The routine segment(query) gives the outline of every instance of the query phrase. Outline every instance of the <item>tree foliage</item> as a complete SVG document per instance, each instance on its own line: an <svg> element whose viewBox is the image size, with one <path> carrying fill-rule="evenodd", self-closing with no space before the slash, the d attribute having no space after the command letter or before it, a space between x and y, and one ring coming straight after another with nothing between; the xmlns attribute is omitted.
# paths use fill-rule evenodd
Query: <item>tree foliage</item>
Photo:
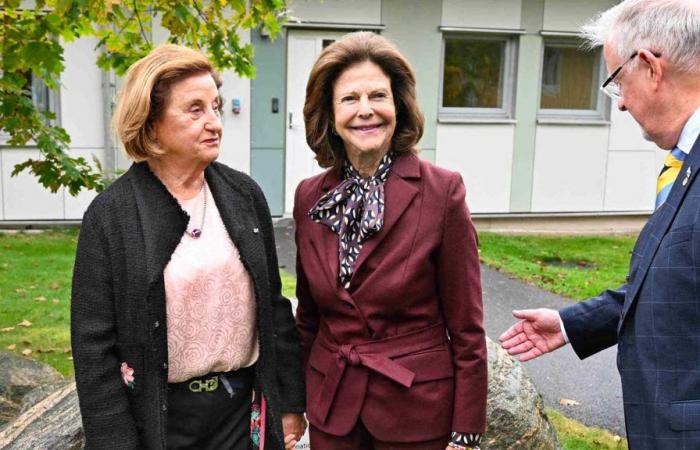
<svg viewBox="0 0 700 450"><path fill-rule="evenodd" d="M28 169L46 187L54 192L65 186L73 196L83 189L102 190L108 180L96 159L94 168L82 157L72 157L69 153L70 137L64 129L54 124L55 115L36 108L31 98L28 74L40 77L50 89L58 89L64 68L63 45L79 38L89 36L97 38L97 65L104 70L112 70L119 75L123 75L131 64L148 53L153 47L151 32L154 23L158 23L170 33L169 42L204 50L218 70L234 69L241 76L254 77L253 46L241 42L238 31L260 27L272 36L280 32L285 0L73 0L37 0L30 9L20 0L5 0L0 9L0 53L0 133L8 135L7 144L13 146L35 145L41 153L41 159L30 159L14 166L13 176Z"/></svg>

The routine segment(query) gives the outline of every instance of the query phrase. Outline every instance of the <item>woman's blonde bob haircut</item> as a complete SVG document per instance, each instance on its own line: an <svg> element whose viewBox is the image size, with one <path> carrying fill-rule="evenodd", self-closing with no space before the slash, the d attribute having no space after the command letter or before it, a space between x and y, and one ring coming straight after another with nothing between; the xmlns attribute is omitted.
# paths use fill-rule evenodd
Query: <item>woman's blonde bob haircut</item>
<svg viewBox="0 0 700 450"><path fill-rule="evenodd" d="M408 62L393 44L384 38L372 32L354 32L346 35L323 50L312 68L307 85L304 111L307 143L316 154L316 159L321 167L333 167L338 170L342 167L346 158L345 147L340 137L333 133L333 89L336 81L343 71L351 66L368 61L377 65L390 80L396 111L396 126L391 145L392 150L399 153L417 153L416 145L423 133L424 119L416 100L414 73Z"/></svg>
<svg viewBox="0 0 700 450"><path fill-rule="evenodd" d="M161 117L168 104L171 85L192 75L210 73L218 89L221 85L221 79L208 59L197 51L182 46L167 44L156 48L149 54L132 65L126 73L124 84L120 92L112 121L113 127L123 145L128 156L136 162L164 155L166 150L160 148L153 135L153 126Z"/></svg>

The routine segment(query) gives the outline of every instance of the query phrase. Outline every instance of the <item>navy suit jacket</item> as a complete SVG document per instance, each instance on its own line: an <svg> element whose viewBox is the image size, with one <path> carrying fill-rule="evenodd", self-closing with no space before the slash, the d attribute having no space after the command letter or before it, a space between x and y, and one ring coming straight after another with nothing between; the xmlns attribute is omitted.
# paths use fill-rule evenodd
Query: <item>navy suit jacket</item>
<svg viewBox="0 0 700 450"><path fill-rule="evenodd" d="M634 248L626 284L615 290L609 290L587 301L564 308L560 312L566 332L577 355L582 359L618 343L617 365L621 376L627 434L631 449L700 449L700 181L696 181L700 166L700 137L686 159L666 202L654 212L640 234Z"/></svg>

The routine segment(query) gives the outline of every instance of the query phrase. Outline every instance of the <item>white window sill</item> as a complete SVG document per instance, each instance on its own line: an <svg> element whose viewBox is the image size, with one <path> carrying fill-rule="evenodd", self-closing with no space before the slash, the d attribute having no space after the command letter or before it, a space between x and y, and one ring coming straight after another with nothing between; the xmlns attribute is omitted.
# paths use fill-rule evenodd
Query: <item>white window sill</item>
<svg viewBox="0 0 700 450"><path fill-rule="evenodd" d="M438 117L438 123L451 124L516 124L517 120L509 118L491 117Z"/></svg>
<svg viewBox="0 0 700 450"><path fill-rule="evenodd" d="M589 126L607 126L611 124L610 120L603 119L583 118L537 118L537 124L544 125L566 125Z"/></svg>

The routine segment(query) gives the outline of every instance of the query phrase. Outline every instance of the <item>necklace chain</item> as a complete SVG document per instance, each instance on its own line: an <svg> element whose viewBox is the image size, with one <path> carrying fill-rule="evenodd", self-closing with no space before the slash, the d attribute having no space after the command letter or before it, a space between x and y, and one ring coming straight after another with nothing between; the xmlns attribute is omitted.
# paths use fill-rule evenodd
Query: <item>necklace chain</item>
<svg viewBox="0 0 700 450"><path fill-rule="evenodd" d="M201 223L199 228L193 228L192 231L186 230L185 231L187 235L194 239L198 239L201 235L203 230L206 216L207 200L207 187L206 180L203 180L201 191L203 192L203 205L202 212Z"/></svg>

